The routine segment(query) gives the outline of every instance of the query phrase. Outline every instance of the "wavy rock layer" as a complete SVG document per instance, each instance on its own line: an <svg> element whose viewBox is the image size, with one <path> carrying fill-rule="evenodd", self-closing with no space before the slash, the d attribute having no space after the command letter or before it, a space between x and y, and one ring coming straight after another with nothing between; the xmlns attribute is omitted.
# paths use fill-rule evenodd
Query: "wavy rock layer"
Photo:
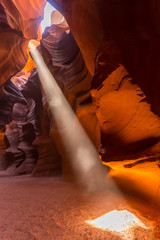
<svg viewBox="0 0 160 240"><path fill-rule="evenodd" d="M160 109L159 100L160 102L159 65L160 53L159 42L160 38L159 17L159 11L160 5L158 0L137 1L115 0L108 1L100 0L72 1L74 0L49 0L65 17L69 25L54 25L46 30L41 41L41 46L43 55L53 75L63 92L71 106L79 118L90 137L98 147L101 128L101 141L100 152L105 160L116 159L127 154L138 153L159 142L160 132L160 120L159 122ZM12 90L8 90L8 86L3 84L23 68L28 58L27 51L28 39L39 37L38 31L38 25L43 16L43 8L46 1L37 0L33 2L32 0L22 2L19 0L1 0L0 9L0 35L1 39L0 46L0 84L2 85L0 95L1 115L0 124L2 125L10 122L13 119L6 119L7 113L11 112L14 104L22 103L21 97L15 88L10 85ZM22 101L26 98L32 99L29 108L28 118L32 119L32 123L37 136L41 125L40 115L37 110L38 108L43 109L41 99L40 88L35 96L34 92L39 85L33 81L28 81L22 91L25 97ZM57 143L59 152L63 152L63 147L61 143ZM12 99L7 106L7 99ZM17 99L15 102L15 95L15 91ZM45 138L44 142L48 142ZM91 99L90 88L92 95ZM48 135L50 139L49 131Z"/></svg>
<svg viewBox="0 0 160 240"><path fill-rule="evenodd" d="M46 50L48 53L48 60L46 57L46 62L50 60L50 68L53 75L55 79L59 85L70 105L73 110L77 115L92 141L97 145L99 144L99 131L97 118L94 111L90 93L91 76L87 69L83 58L79 48L73 36L67 25L53 25L52 27L46 30L41 41L43 55L46 56ZM58 149L58 150L62 157L62 168L64 175L68 175L72 176L72 173L65 173L66 169L69 170L68 163L68 154L64 150L61 140L66 133L64 129L58 130L53 122L53 128L51 133ZM89 121L92 119L94 121Z"/></svg>
<svg viewBox="0 0 160 240"><path fill-rule="evenodd" d="M96 64L92 81L92 95L95 105L95 109L101 128L101 144L100 151L103 156L106 154L105 160L110 160L116 152L117 158L121 155L128 154L137 153L151 146L159 141L159 131L160 127L159 114L160 114L159 105L159 69L158 65L160 56L159 47L159 28L158 21L159 17L158 10L160 6L158 1L121 1L117 0L105 1L88 0L83 2L81 1L58 1L51 0L52 4L58 7L69 23L71 30L83 54L87 66L91 73L93 73L94 59ZM92 12L90 7L92 5Z"/></svg>

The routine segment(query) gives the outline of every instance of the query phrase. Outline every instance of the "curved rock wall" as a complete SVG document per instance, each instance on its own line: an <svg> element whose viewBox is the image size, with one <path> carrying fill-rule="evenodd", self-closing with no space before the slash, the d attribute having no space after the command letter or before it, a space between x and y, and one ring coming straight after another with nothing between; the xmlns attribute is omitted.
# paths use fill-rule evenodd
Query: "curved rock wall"
<svg viewBox="0 0 160 240"><path fill-rule="evenodd" d="M19 31L15 29L12 29L8 24L6 14L3 7L0 2L0 35L1 39L0 44L0 85L3 85L12 76L21 70L25 65L27 61L28 57L27 50L28 44L28 40L24 38L22 32Z"/></svg>
<svg viewBox="0 0 160 240"><path fill-rule="evenodd" d="M97 115L101 126L101 145L100 152L102 155L104 160L108 161L112 159L117 160L126 154L134 154L159 142L160 136L160 118L151 111L151 107L148 103L145 95L137 84L133 80L126 69L121 63L122 61L118 56L118 51L113 51L114 47L116 49L117 47L108 42L98 51L96 62L96 68L92 83L92 97L93 97ZM108 58L115 61L109 61L112 64L108 64ZM112 51L109 51L110 47Z"/></svg>
<svg viewBox="0 0 160 240"><path fill-rule="evenodd" d="M23 33L24 37L28 39L35 38L37 39L39 36L39 25L41 21L43 18L43 9L45 5L46 1L47 0L39 0L33 1L31 0L23 2L19 0L1 0L1 2L5 9L8 24L9 24L11 28L21 31Z"/></svg>
<svg viewBox="0 0 160 240"><path fill-rule="evenodd" d="M46 56L45 51L49 52L50 60L50 68L53 75L55 79L59 85L70 105L77 115L83 126L86 130L93 142L98 146L99 142L98 122L94 111L91 97L90 92L91 80L91 76L87 69L83 58L79 48L68 26L64 25L52 25L52 27L46 30L41 41L43 55ZM90 122L91 117L94 121Z"/></svg>
<svg viewBox="0 0 160 240"><path fill-rule="evenodd" d="M159 11L160 5L158 0L134 0L130 1L124 0L88 0L84 1L78 0L49 0L65 17L69 26L65 25L54 25L46 30L42 37L41 44L42 53L54 77L58 83L71 106L89 135L97 147L100 143L100 128L101 130L101 144L99 150L104 160L119 159L128 154L141 154L146 149L159 142L160 132L160 107L159 60L160 56L159 39ZM34 1L6 0L1 0L0 7L0 82L1 86L0 91L0 126L12 121L6 117L15 103L24 104L28 98L31 98L28 113L28 120L33 124L37 139L35 145L39 152L39 159L43 160L47 150L41 151L41 146L44 139L44 146L53 144L51 138L51 122L47 126L48 107L42 106L41 98L42 98L39 82L36 83L36 72L32 73L27 84L23 88L20 94L12 85L3 84L23 68L28 58L27 50L29 38L39 38L39 23L43 16L43 9L46 2L38 0ZM64 155L62 146L57 141L58 151ZM47 135L43 126L43 118L48 130ZM39 108L43 111L42 118L37 110ZM32 82L32 74L35 75ZM24 94L25 98L20 95ZM15 94L17 99L15 102Z"/></svg>
<svg viewBox="0 0 160 240"><path fill-rule="evenodd" d="M45 32L41 41L42 51L44 59L47 55L46 62L49 62L50 69L56 81L59 85L70 105L77 115L80 121L87 132L89 136L98 148L99 142L99 134L98 121L96 116L94 110L91 98L90 93L91 76L86 67L81 53L79 48L73 37L73 36L68 26L64 25L52 25L52 27L48 28ZM55 123L53 121L53 127L51 131L51 135L55 142L57 148L59 152L62 157L62 168L64 176L70 179L72 178L72 174L68 172L69 168L67 164L69 163L68 154L64 151L64 147L60 139L67 133L63 129L57 130Z"/></svg>
<svg viewBox="0 0 160 240"><path fill-rule="evenodd" d="M2 86L0 88L0 125L4 126L6 124L10 123L12 120L12 113L13 107L15 103L20 103L25 105L27 103L24 97L20 91L12 81L10 80Z"/></svg>
<svg viewBox="0 0 160 240"><path fill-rule="evenodd" d="M113 155L117 152L117 159L125 154L129 154L141 151L158 142L159 142L159 131L160 127L159 114L159 66L159 28L158 21L159 19L158 10L160 6L158 1L144 0L139 1L135 0L131 1L121 0L105 0L70 1L58 1L51 0L52 4L58 7L61 12L65 16L73 34L81 50L89 70L93 72L92 66L95 60L95 68L92 80L92 94L98 119L101 127L101 143L100 152L106 161L112 159Z"/></svg>

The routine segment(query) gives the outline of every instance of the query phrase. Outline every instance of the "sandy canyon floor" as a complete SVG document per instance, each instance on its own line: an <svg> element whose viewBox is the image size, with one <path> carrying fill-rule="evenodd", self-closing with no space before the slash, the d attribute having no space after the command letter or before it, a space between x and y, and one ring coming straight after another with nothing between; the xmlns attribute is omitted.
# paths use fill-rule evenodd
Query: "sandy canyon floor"
<svg viewBox="0 0 160 240"><path fill-rule="evenodd" d="M42 177L34 178L29 175L21 176L9 176L4 172L0 172L0 240L121 240L145 240L160 239L160 212L157 206L134 196L132 194L122 193L117 186L107 189L103 192L99 193L83 193L74 185L64 181L59 177Z"/></svg>

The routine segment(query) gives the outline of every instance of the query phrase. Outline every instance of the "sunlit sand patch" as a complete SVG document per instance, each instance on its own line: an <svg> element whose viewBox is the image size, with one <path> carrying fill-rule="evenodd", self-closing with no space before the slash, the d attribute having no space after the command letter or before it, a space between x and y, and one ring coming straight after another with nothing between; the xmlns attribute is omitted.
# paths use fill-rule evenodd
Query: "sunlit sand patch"
<svg viewBox="0 0 160 240"><path fill-rule="evenodd" d="M126 210L120 211L114 210L94 220L89 220L85 222L97 228L99 228L103 230L106 230L111 231L116 233L122 237L122 239L134 239L134 234L132 230L132 229L136 227L140 227L144 229L148 229L146 225L133 214L130 212Z"/></svg>

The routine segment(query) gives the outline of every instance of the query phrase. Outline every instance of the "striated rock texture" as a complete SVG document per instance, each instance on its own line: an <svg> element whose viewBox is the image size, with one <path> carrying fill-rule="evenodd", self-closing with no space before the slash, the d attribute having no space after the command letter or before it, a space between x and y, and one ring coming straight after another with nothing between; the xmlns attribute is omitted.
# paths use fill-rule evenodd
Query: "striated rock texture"
<svg viewBox="0 0 160 240"><path fill-rule="evenodd" d="M19 30L13 29L9 26L7 20L5 12L3 7L0 2L0 39L1 37L0 46L0 85L4 84L12 76L21 70L25 65L28 58L27 50L28 44L28 40L24 38L23 39L23 34Z"/></svg>
<svg viewBox="0 0 160 240"><path fill-rule="evenodd" d="M52 27L47 29L46 30L41 41L43 55L46 57L45 51L47 51L50 62L46 59L49 63L50 69L55 79L59 85L70 105L73 110L77 115L83 126L87 132L89 136L94 143L98 148L99 142L99 131L97 118L94 111L91 97L90 92L91 76L87 69L83 59L82 55L78 46L74 39L72 34L70 30L67 25L59 24L61 25L52 25ZM58 130L53 121L53 128L51 134L52 134L58 150L62 157L62 168L64 175L72 175L65 172L70 169L67 164L69 162L68 155L65 151L61 139L67 132L63 129Z"/></svg>
<svg viewBox="0 0 160 240"><path fill-rule="evenodd" d="M15 103L20 103L26 105L27 103L24 97L20 91L16 86L12 80L10 80L2 86L0 88L0 125L4 126L6 124L10 123L12 120L12 113L13 107Z"/></svg>
<svg viewBox="0 0 160 240"><path fill-rule="evenodd" d="M49 112L48 105L46 102L45 97L43 97L43 109L41 113L41 134L34 140L33 144L36 149L38 153L38 157L37 162L33 170L32 175L33 176L45 176L56 175L61 173L61 157L58 151L52 136L51 135L51 120L49 116Z"/></svg>
<svg viewBox="0 0 160 240"><path fill-rule="evenodd" d="M125 157L125 155L143 154L144 150L159 142L160 131L159 110L159 93L160 87L159 80L159 66L158 68L160 54L159 49L159 16L158 11L160 7L159 1L145 0L138 1L136 0L131 1L121 0L105 0L70 1L72 0L65 1L51 0L52 4L58 7L58 8L65 17L78 44L81 50L88 68L93 75L92 84L92 96L94 101L95 109L101 128L101 141L100 152L103 156L104 160L109 161L112 159L117 160ZM94 61L96 66L94 71Z"/></svg>
<svg viewBox="0 0 160 240"><path fill-rule="evenodd" d="M61 172L61 159L57 150L54 142L50 134L51 123L49 122L51 121L48 114L49 111L48 106L46 103L45 96L42 97L41 88L41 87L37 73L36 69L33 69L28 79L27 83L23 86L21 91L23 95L27 98L34 100L34 109L29 108L30 110L30 114L29 112L27 119L30 115L30 122L34 127L34 129L36 136L32 144L36 150L38 155L37 158L36 164L34 167L32 174L34 176L46 176L58 174Z"/></svg>
<svg viewBox="0 0 160 240"><path fill-rule="evenodd" d="M84 1L62 0L49 0L64 16L68 23L54 24L46 30L41 39L41 45L42 53L48 66L71 106L97 148L100 144L99 150L104 161L117 160L136 155L142 155L155 144L159 145L160 129L160 106L159 61L160 55L159 40L160 36L159 19L159 12L160 4L158 0L134 0L130 1L124 0L88 0ZM39 23L43 16L43 9L46 1L35 1L1 0L0 7L0 35L1 39L0 46L0 82L1 86L0 93L0 126L12 121L11 112L13 106L22 109L21 103L27 110L27 122L29 130L38 137L34 143L39 153L41 166L46 165L41 159L48 158L45 154L51 150L52 141L50 135L54 135L56 145L60 153L64 157L63 147L58 139L58 132L51 120L47 119L49 114L48 106L42 106L42 96L35 70L31 73L28 81L20 92L13 86L4 83L23 68L28 58L27 52L28 38L39 38ZM24 136L23 142L26 142L27 134L25 126L23 130ZM44 153L41 147L44 140ZM43 167L40 167L38 171L41 172ZM155 154L160 154L158 149ZM15 91L17 98L15 102ZM48 129L46 132L44 125ZM7 89L11 86L11 90ZM9 101L5 99L13 99Z"/></svg>
<svg viewBox="0 0 160 240"><path fill-rule="evenodd" d="M7 20L7 21L11 28L18 30L22 32L25 38L29 39L34 38L38 38L39 36L39 25L43 17L43 9L45 5L46 1L47 0L38 0L34 1L30 0L28 1L12 0L1 0L2 5L5 9Z"/></svg>
<svg viewBox="0 0 160 240"><path fill-rule="evenodd" d="M28 58L28 54L27 51L29 39L34 38L40 38L40 30L39 25L43 17L43 13L46 0L38 0L34 1L30 0L29 1L25 1L13 0L0 0L0 36L1 40L0 45L0 85L1 85L11 78L10 77L14 75L24 68Z"/></svg>
<svg viewBox="0 0 160 240"><path fill-rule="evenodd" d="M41 90L41 86L39 80L36 69L33 69L29 75L27 79L26 83L21 86L21 92L26 99L32 99L32 103L30 107L29 106L29 111L27 119L30 121L28 122L33 123L36 136L38 136L41 132L41 117L43 109L42 96ZM22 82L23 78L23 76L21 76L19 81Z"/></svg>
<svg viewBox="0 0 160 240"><path fill-rule="evenodd" d="M66 25L61 24L57 25L52 25L52 27L46 30L41 41L43 55L46 57L46 51L48 52L48 56L51 60L49 64L52 73L55 79L59 85L70 105L76 113L93 142L98 145L99 140L99 136L95 134L98 123L95 113L94 113L92 101L90 93L91 80L91 76L87 69L83 58L79 48L68 26ZM93 124L88 120L93 117Z"/></svg>
<svg viewBox="0 0 160 240"><path fill-rule="evenodd" d="M94 70L94 61L99 44L101 41L103 37L103 33L102 26L100 19L99 13L97 9L96 0L89 0L85 1L77 0L79 1L67 0L49 0L50 3L54 6L63 14L67 21L74 37L81 51L85 61L87 67L90 73L93 74ZM100 4L100 1L97 1L97 4Z"/></svg>
<svg viewBox="0 0 160 240"><path fill-rule="evenodd" d="M6 151L5 152L5 160L6 160L4 168L9 168L6 170L10 173L15 175L25 173L31 173L36 162L37 154L33 146L32 147L32 142L35 137L35 131L37 134L40 130L37 122L39 121L36 114L36 104L34 100L30 98L25 98L17 84L10 80L1 87L1 91L0 104L1 107L0 111L1 115L0 122L1 126L5 126L6 129L5 134ZM36 99L36 93L35 96Z"/></svg>
<svg viewBox="0 0 160 240"><path fill-rule="evenodd" d="M22 94L20 90L22 90L21 86L25 83L23 77L19 77L19 81L20 85L16 84L17 77L10 80L12 76L18 73L26 64L28 57L27 49L28 47L29 38L37 38L39 34L38 33L39 24L43 14L43 9L45 1L40 1L34 1L34 3L31 1L22 4L20 1L8 1L2 0L0 3L0 36L1 40L0 45L0 86L1 84L0 93L0 124L2 127L6 125L5 139L7 147L5 156L6 160L6 167L10 166L7 170L12 174L19 174L32 172L37 156L36 152L32 144L35 137L35 131L37 135L39 131L40 131L36 114L37 111L35 110L37 106L34 100ZM29 9L31 10L26 12L26 3ZM25 73L22 72L18 74L20 76Z"/></svg>
<svg viewBox="0 0 160 240"><path fill-rule="evenodd" d="M91 77L86 67L82 56L79 48L75 41L71 32L68 26L64 25L51 25L53 26L46 30L42 37L43 37L41 41L43 54L45 49L47 50L51 59L51 69L52 73L63 92L70 104L73 109L76 109L77 104L81 104L83 101L87 100L90 96L90 89Z"/></svg>
<svg viewBox="0 0 160 240"><path fill-rule="evenodd" d="M32 145L33 140L35 139L35 135L34 126L32 123L32 118L30 117L31 113L30 113L32 109L33 114L33 107L29 106L33 105L32 101L28 101L26 106L20 103L15 103L13 108L12 115L12 119L15 120L11 122L8 126L6 125L5 139L7 147L6 152L6 159L8 163L9 168L6 170L11 174L16 175L26 173L31 173L35 164L37 156L36 152L33 146Z"/></svg>
<svg viewBox="0 0 160 240"><path fill-rule="evenodd" d="M17 149L17 147L19 143L19 132L17 128L17 125L15 121L11 121L13 120L12 112L13 114L13 109L15 104L20 104L24 107L27 103L20 91L13 82L14 81L9 81L2 86L1 85L0 104L0 124L4 129L5 127L5 133L4 140L6 145L6 149L1 159L0 160L0 164L2 165L2 169L5 169L9 167L13 162L20 161L18 160L23 161L24 159L24 155L22 151Z"/></svg>
<svg viewBox="0 0 160 240"><path fill-rule="evenodd" d="M92 83L92 95L95 103L96 111L101 127L101 143L100 152L104 160L108 161L112 159L117 160L126 154L131 154L131 157L138 152L142 151L158 142L160 138L160 118L152 112L150 106L147 101L146 97L138 85L133 80L124 66L121 64L122 62L116 46L112 43L107 42L99 51L97 55L95 72ZM107 59L112 59L109 61L109 65Z"/></svg>
<svg viewBox="0 0 160 240"><path fill-rule="evenodd" d="M4 138L6 146L5 156L6 162L6 169L12 165L13 163L16 167L16 165L20 165L24 160L25 158L25 154L19 149L17 147L19 144L19 133L17 125L15 121L13 120L11 123L7 124L6 124L5 128L6 128L5 132L5 136Z"/></svg>
<svg viewBox="0 0 160 240"><path fill-rule="evenodd" d="M1 85L5 83L12 76L18 72L24 67L28 57L27 52L26 52L28 44L28 40L24 39L23 38L21 34L21 33L11 29L8 25L1 23L0 24L0 37L1 35L0 50L1 54L0 55L0 75L1 73L0 83Z"/></svg>
<svg viewBox="0 0 160 240"><path fill-rule="evenodd" d="M32 174L34 176L46 176L53 175L57 174L61 172L61 159L57 150L54 142L50 134L51 123L49 122L51 121L48 114L49 111L48 106L46 103L45 96L42 97L41 87L37 73L36 69L33 69L33 70L30 75L27 82L23 87L21 91L25 97L33 99L35 103L35 107L34 112L32 115L32 124L34 125L34 129L36 134L36 138L33 142L33 146L34 146L36 150L38 155L36 164L34 167Z"/></svg>

